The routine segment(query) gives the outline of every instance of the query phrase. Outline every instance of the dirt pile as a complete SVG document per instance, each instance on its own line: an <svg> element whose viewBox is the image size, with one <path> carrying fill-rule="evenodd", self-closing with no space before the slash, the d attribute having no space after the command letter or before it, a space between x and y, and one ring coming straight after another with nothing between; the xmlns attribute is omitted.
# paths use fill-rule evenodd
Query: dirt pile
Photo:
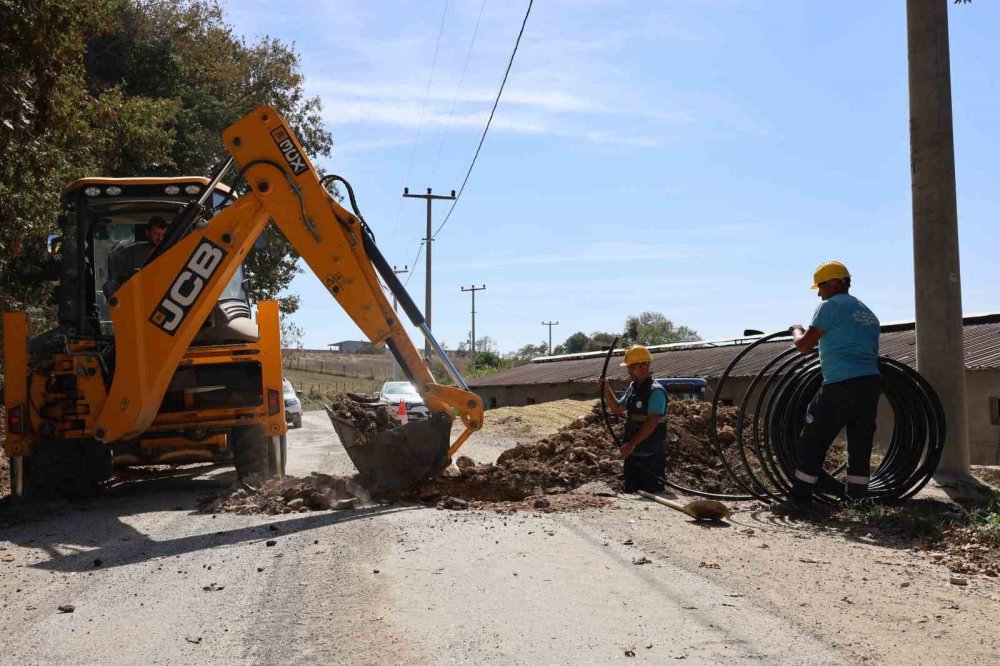
<svg viewBox="0 0 1000 666"><path fill-rule="evenodd" d="M503 452L495 464L478 465L463 456L439 478L424 485L419 491L423 497L438 495L461 498L474 502L522 502L534 508L546 509L539 500L566 493L592 482L601 482L617 492L622 488L622 462L601 418L599 408L596 404L588 413L577 418L557 432L531 444L520 444ZM683 401L670 403L667 427L667 478L682 484L717 492L735 492L739 489L727 476L710 443L710 405L703 403ZM720 414L720 439L730 444L736 441L733 431L737 412L736 408L724 407ZM618 419L617 431L621 436L622 422Z"/></svg>
<svg viewBox="0 0 1000 666"><path fill-rule="evenodd" d="M362 438L399 427L401 424L396 415L391 412L387 405L376 402L368 402L361 396L342 393L336 396L332 403L325 406L328 414L333 419L341 420L354 427Z"/></svg>
<svg viewBox="0 0 1000 666"><path fill-rule="evenodd" d="M290 477L269 479L261 484L252 478L235 484L225 493L208 497L202 500L200 510L207 513L272 514L303 513L316 510L337 510L352 509L370 502L368 494L350 478L334 476L314 472L307 478Z"/></svg>

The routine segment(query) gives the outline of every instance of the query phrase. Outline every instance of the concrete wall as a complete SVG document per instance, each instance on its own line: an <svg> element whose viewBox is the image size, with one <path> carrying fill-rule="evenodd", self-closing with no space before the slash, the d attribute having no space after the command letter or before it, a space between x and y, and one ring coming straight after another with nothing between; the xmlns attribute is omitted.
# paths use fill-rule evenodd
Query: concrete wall
<svg viewBox="0 0 1000 666"><path fill-rule="evenodd" d="M1000 400L1000 370L970 370L965 373L968 401L968 420L971 464L980 465L1000 465L1000 425L991 424L991 399ZM473 390L482 398L487 409L508 406L520 406L569 398L582 399L598 397L596 383L567 383L557 384L537 384L500 387L481 387ZM892 411L883 397L880 401L875 451L884 451L891 437L893 426ZM751 380L747 378L733 378L727 381L722 399L739 406ZM628 384L623 381L612 381L612 388L621 392ZM706 392L706 398L712 400L717 382L710 380L710 391Z"/></svg>
<svg viewBox="0 0 1000 666"><path fill-rule="evenodd" d="M991 400L1000 400L1000 370L971 370L966 372L967 408L971 463L977 465L1000 465L1000 425L991 424Z"/></svg>

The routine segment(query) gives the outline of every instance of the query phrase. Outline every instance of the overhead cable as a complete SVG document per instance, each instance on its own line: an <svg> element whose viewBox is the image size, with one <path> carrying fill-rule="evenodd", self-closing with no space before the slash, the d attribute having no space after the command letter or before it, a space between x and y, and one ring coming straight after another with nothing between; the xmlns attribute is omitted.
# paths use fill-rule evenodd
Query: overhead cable
<svg viewBox="0 0 1000 666"><path fill-rule="evenodd" d="M502 81L485 127L474 155L457 195L444 220L432 236L432 241L449 220L465 188L482 147L501 97L524 31L534 0L529 0L528 6Z"/></svg>

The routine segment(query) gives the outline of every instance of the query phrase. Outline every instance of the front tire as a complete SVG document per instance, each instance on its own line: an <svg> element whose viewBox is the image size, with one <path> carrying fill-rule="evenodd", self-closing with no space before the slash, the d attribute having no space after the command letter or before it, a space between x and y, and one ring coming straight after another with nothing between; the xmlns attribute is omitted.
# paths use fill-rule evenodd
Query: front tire
<svg viewBox="0 0 1000 666"><path fill-rule="evenodd" d="M292 426L295 430L302 427L302 418L301 414L294 414L292 421Z"/></svg>

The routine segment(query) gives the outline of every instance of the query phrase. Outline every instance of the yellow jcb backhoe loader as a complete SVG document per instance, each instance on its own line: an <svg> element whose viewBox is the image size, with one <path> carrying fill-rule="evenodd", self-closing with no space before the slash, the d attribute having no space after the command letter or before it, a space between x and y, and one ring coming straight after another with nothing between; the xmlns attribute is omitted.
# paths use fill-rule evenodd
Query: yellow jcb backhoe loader
<svg viewBox="0 0 1000 666"><path fill-rule="evenodd" d="M110 476L113 464L234 459L239 474L282 475L286 449L277 304L257 303L257 325L252 325L241 265L268 222L274 222L328 290L374 344L386 344L431 411L431 418L400 427L377 439L350 436L347 450L365 485L379 492L402 490L448 464L450 457L482 423L483 408L433 337L423 317L376 246L372 232L358 212L351 185L336 175L320 178L283 118L270 107L261 107L228 128L222 137L231 157L210 179L85 179L70 186L63 199L58 327L31 339L25 313L5 313L3 334L8 428L5 450L11 460L12 488L16 496L51 490L75 494L92 488ZM427 338L458 387L437 384L383 293L379 276L398 299L410 320ZM137 236L155 215L169 222L163 239L142 248ZM236 199L220 181L235 165L249 190ZM355 214L339 205L326 186L335 179L345 184ZM457 416L466 429L450 444L451 424Z"/></svg>

